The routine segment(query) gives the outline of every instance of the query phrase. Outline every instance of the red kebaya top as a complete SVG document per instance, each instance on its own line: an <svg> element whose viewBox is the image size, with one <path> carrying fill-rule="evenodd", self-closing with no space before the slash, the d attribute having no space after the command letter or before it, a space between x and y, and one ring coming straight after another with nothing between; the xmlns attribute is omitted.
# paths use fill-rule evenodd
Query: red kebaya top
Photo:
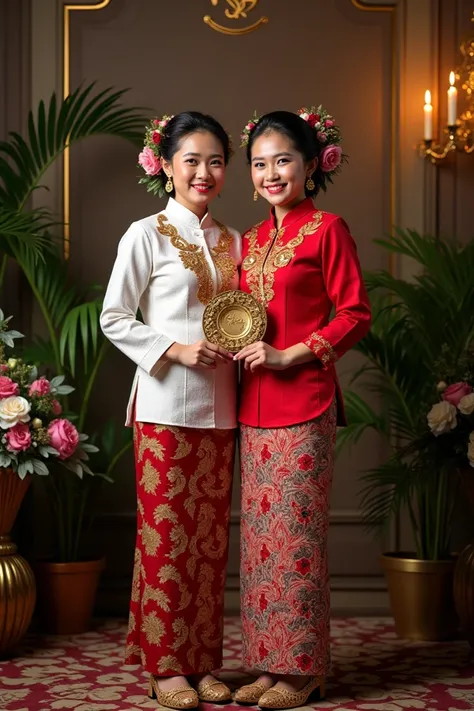
<svg viewBox="0 0 474 711"><path fill-rule="evenodd" d="M318 359L279 371L261 367L255 373L242 369L239 421L244 424L259 427L288 426L310 420L322 414L330 405L336 393L338 404L338 425L346 424L341 395L334 363L366 334L370 327L370 308L354 241L345 222L338 216L315 209L312 199L308 197L285 216L280 228L276 230L274 214L248 231L243 238L243 256L240 289L252 293L267 309L268 324L264 341L277 349L282 350L302 342L314 352ZM334 306L334 317L329 319Z"/></svg>

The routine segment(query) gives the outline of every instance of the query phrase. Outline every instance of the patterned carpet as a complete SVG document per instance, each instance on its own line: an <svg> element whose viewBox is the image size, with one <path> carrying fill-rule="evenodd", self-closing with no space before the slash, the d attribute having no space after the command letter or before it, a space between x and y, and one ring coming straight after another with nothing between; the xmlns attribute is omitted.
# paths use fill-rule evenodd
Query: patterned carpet
<svg viewBox="0 0 474 711"><path fill-rule="evenodd" d="M333 711L402 711L408 709L424 709L428 711L474 710L474 661L467 643L463 641L442 644L408 643L396 637L391 620L384 619L359 618L332 620L333 675L330 681L326 700L309 706ZM146 677L137 667L123 666L123 652L126 628L124 622L110 621L93 632L74 637L29 638L18 657L11 661L0 663L0 711L47 711L72 709L76 711L138 711L157 708L157 704L146 697ZM240 671L240 629L238 619L227 619L224 666L220 676L234 687L250 677ZM213 711L227 708L202 703L203 711Z"/></svg>

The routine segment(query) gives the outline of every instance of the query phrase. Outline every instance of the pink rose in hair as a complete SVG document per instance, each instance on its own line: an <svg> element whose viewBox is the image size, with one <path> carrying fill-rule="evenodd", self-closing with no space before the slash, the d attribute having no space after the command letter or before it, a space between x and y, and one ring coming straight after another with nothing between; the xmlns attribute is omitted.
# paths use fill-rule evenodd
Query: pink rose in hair
<svg viewBox="0 0 474 711"><path fill-rule="evenodd" d="M6 433L7 445L8 450L15 453L28 450L31 444L31 436L28 424L19 423L14 426Z"/></svg>
<svg viewBox="0 0 474 711"><path fill-rule="evenodd" d="M62 412L62 407L60 403L59 403L57 399L53 400L52 405L53 414L57 416L61 414Z"/></svg>
<svg viewBox="0 0 474 711"><path fill-rule="evenodd" d="M320 142L325 143L327 142L327 135L322 131L317 131L317 137Z"/></svg>
<svg viewBox="0 0 474 711"><path fill-rule="evenodd" d="M152 139L154 144L159 145L161 141L161 136L159 132L158 131L154 131L152 135Z"/></svg>
<svg viewBox="0 0 474 711"><path fill-rule="evenodd" d="M255 123L253 122L249 122L249 125L248 123L247 127L249 131L253 129L255 127Z"/></svg>
<svg viewBox="0 0 474 711"><path fill-rule="evenodd" d="M450 403L456 407L458 406L461 399L472 392L472 387L468 383L464 382L459 382L448 386L444 391L442 395L442 399Z"/></svg>
<svg viewBox="0 0 474 711"><path fill-rule="evenodd" d="M39 396L47 395L50 391L50 383L46 378L42 377L32 382L29 389L29 395L32 396L34 395Z"/></svg>
<svg viewBox="0 0 474 711"><path fill-rule="evenodd" d="M154 118L153 123L155 126L159 126L160 124L160 120L156 119L155 120Z"/></svg>
<svg viewBox="0 0 474 711"><path fill-rule="evenodd" d="M48 428L48 432L51 438L51 444L59 453L59 458L62 460L69 458L75 451L79 442L79 434L75 426L68 419L55 419L50 424Z"/></svg>
<svg viewBox="0 0 474 711"><path fill-rule="evenodd" d="M325 122L325 126L326 128L330 128L335 126L335 121L331 119L327 119Z"/></svg>
<svg viewBox="0 0 474 711"><path fill-rule="evenodd" d="M147 175L158 175L162 168L160 160L155 155L153 151L150 147L145 147L139 155L138 160L139 165L142 167Z"/></svg>
<svg viewBox="0 0 474 711"><path fill-rule="evenodd" d="M342 153L342 149L338 146L334 145L330 145L323 149L321 154L320 161L321 168L323 172L331 172L337 168L341 161Z"/></svg>
<svg viewBox="0 0 474 711"><path fill-rule="evenodd" d="M19 391L19 387L17 383L16 383L7 376L0 376L0 400L14 395L18 395Z"/></svg>

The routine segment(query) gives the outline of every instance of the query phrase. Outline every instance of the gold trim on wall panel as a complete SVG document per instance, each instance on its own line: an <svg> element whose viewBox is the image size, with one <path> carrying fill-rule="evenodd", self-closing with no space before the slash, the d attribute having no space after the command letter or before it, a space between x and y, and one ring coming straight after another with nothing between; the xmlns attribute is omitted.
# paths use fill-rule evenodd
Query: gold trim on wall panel
<svg viewBox="0 0 474 711"><path fill-rule="evenodd" d="M89 11L100 10L108 6L111 0L102 0L95 4L83 4L69 3L64 5L63 10L63 98L66 98L70 92L70 13L74 11ZM64 150L63 173L63 203L64 237L63 248L64 258L68 259L70 255L70 163L69 146Z"/></svg>
<svg viewBox="0 0 474 711"><path fill-rule="evenodd" d="M397 207L397 167L396 163L397 147L396 133L397 103L397 4L368 4L362 0L351 0L353 6L357 9L367 12L387 12L391 13L390 31L391 37L391 104L390 111L391 115L390 140L390 231L396 223ZM394 276L394 258L392 253L389 253L389 272Z"/></svg>

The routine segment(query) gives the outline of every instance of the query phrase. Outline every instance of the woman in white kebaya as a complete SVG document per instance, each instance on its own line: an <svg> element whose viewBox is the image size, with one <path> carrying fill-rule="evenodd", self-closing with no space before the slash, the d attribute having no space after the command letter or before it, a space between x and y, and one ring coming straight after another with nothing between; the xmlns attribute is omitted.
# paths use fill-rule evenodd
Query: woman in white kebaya
<svg viewBox="0 0 474 711"><path fill-rule="evenodd" d="M223 604L236 421L236 367L228 351L203 339L202 316L206 305L217 292L237 288L241 251L240 234L213 219L207 207L223 188L230 151L229 136L215 119L194 111L151 122L139 160L147 175L142 179L154 193L170 193L165 210L133 223L122 238L105 297L101 325L106 337L137 365L127 412L127 424L134 427L137 495L137 538L126 657L126 664L141 664L150 674L149 695L170 708L195 708L200 700L214 702L230 701L230 690L210 674L222 664ZM139 308L144 322L136 317Z"/></svg>

